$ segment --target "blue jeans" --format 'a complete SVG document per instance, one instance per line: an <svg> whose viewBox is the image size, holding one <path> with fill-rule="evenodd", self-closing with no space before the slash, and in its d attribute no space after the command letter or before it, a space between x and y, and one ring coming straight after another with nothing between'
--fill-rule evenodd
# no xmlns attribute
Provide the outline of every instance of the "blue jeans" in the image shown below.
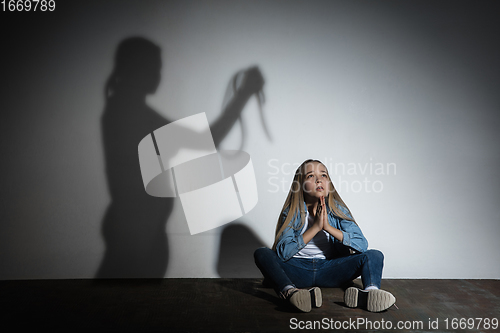
<svg viewBox="0 0 500 333"><path fill-rule="evenodd" d="M379 250L368 250L364 252L334 259L316 259L292 258L285 262L281 260L273 250L264 247L256 250L254 256L256 264L266 279L271 281L278 292L282 291L285 286L292 285L298 288L319 287L340 287L345 284L360 276L364 287L373 286L380 288L384 256Z"/></svg>

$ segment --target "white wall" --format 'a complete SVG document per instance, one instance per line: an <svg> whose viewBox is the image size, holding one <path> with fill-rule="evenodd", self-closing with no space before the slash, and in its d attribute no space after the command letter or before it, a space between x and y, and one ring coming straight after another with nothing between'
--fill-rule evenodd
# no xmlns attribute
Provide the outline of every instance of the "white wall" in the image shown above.
<svg viewBox="0 0 500 333"><path fill-rule="evenodd" d="M372 247L385 252L385 278L500 278L498 261L500 222L498 202L500 192L499 109L500 48L496 39L500 30L494 2L342 1L160 1L156 2L122 1L68 6L58 1L56 12L1 21L11 29L3 45L1 118L1 139L0 279L94 278L106 248L101 232L102 217L109 202L100 130L104 83L110 73L117 44L126 37L140 35L157 43L162 49L163 60L162 81L157 93L149 98L150 105L171 121L204 111L211 122L218 116L228 80L236 71L257 64L265 75L266 115L274 141L269 143L259 122L256 101L251 99L242 116L250 129L244 149L251 154L259 188L259 202L255 209L238 221L254 232L263 244L271 246L276 219L288 190L295 164L309 158L323 159ZM221 229L190 237L179 201L165 225L169 242L169 259L165 277L215 277ZM238 125L221 145L226 148L237 148L241 139Z"/></svg>

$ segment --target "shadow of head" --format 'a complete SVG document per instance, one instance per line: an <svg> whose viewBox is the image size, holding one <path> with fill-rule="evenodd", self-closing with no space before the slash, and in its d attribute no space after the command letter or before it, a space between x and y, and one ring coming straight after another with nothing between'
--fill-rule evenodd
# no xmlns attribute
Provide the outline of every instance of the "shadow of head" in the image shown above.
<svg viewBox="0 0 500 333"><path fill-rule="evenodd" d="M114 68L106 87L107 94L126 92L128 93L132 91L142 95L155 93L159 85L161 78L161 69L162 65L161 58L161 50L159 46L148 40L142 37L131 37L121 41L117 48L114 61Z"/></svg>

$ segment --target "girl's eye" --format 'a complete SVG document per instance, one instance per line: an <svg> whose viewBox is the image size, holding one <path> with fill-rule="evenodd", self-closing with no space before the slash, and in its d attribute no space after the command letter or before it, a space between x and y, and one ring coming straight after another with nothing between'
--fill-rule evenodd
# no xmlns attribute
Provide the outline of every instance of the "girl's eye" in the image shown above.
<svg viewBox="0 0 500 333"><path fill-rule="evenodd" d="M308 175L307 178L313 177L312 176L312 175Z"/></svg>
<svg viewBox="0 0 500 333"><path fill-rule="evenodd" d="M323 177L327 177L326 174L323 174Z"/></svg>

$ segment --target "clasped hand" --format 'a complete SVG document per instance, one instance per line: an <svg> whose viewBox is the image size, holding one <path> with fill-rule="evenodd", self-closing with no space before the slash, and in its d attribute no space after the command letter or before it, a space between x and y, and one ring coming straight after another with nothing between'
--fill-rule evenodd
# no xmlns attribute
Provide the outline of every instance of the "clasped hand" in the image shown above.
<svg viewBox="0 0 500 333"><path fill-rule="evenodd" d="M318 201L318 203L314 221L314 225L316 225L319 230L323 230L327 231L327 230L330 226L328 220L327 211L325 201L325 197L321 196Z"/></svg>

